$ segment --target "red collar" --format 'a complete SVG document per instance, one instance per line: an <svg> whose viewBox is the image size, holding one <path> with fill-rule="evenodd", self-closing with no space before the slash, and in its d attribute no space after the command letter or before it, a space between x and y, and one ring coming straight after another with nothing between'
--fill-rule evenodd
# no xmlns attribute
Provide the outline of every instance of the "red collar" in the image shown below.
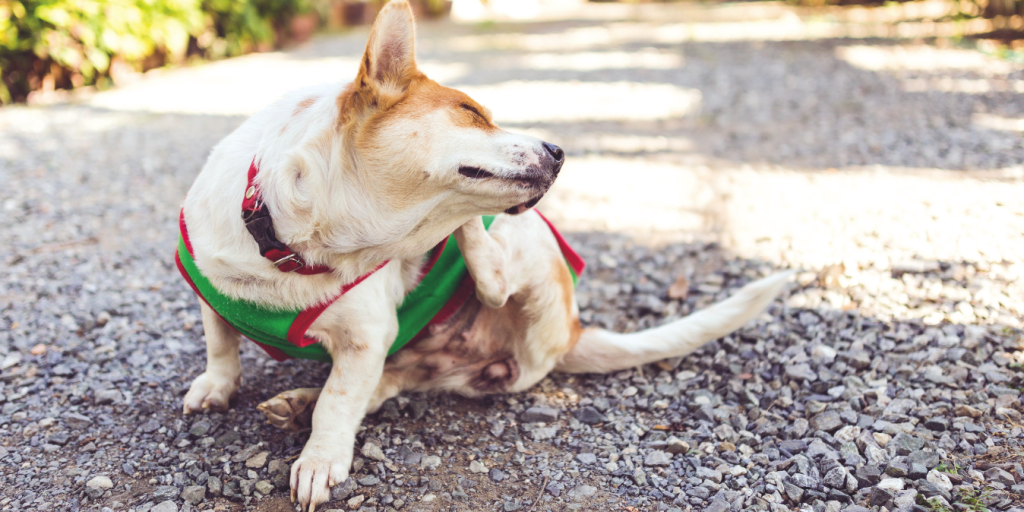
<svg viewBox="0 0 1024 512"><path fill-rule="evenodd" d="M249 169L246 189L243 197L241 214L247 229L258 245L260 254L265 258L271 261L276 268L282 272L294 272L304 275L311 275L332 272L331 268L324 265L308 265L302 257L282 242L277 239L269 209L263 201L259 188L254 182L256 176L259 170L254 157Z"/></svg>

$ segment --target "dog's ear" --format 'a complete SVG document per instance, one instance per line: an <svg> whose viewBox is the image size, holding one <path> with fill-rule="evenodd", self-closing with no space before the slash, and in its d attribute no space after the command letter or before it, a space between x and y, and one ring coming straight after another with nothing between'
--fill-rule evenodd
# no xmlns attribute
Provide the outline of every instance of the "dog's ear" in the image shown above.
<svg viewBox="0 0 1024 512"><path fill-rule="evenodd" d="M406 0L394 0L385 5L378 15L372 29L355 83L357 90L368 97L372 97L378 103L395 101L403 95L417 73L415 58L415 24L412 10Z"/></svg>

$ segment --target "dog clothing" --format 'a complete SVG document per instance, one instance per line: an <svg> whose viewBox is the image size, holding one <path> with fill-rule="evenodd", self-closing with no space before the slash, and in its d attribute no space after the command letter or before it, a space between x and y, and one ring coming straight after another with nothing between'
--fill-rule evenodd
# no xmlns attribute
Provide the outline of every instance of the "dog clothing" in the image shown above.
<svg viewBox="0 0 1024 512"><path fill-rule="evenodd" d="M180 238L175 258L179 271L200 298L206 302L228 325L257 344L273 358L280 361L292 358L307 359L330 362L332 358L317 340L306 335L307 330L327 307L371 274L366 275L344 286L332 300L299 310L275 309L248 301L230 297L218 291L199 270L193 258L193 253L182 211L180 218ZM418 285L407 295L397 311L399 326L398 333L388 352L389 356L411 342L427 335L429 326L444 323L475 293L475 284L467 269L453 234L432 250L421 273L422 277ZM550 222L537 212L549 227L556 238L575 285L586 263L570 246ZM483 216L483 222L487 229L493 221L495 216Z"/></svg>

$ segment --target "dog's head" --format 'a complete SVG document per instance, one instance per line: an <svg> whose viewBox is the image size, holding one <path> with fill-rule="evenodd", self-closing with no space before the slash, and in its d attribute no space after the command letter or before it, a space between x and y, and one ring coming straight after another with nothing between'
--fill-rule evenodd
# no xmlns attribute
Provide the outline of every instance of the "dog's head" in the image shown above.
<svg viewBox="0 0 1024 512"><path fill-rule="evenodd" d="M519 214L533 207L548 190L562 167L565 153L557 146L528 136L506 132L494 123L488 110L464 93L438 84L418 71L415 58L415 26L411 9L404 0L395 0L385 6L375 21L355 82L338 98L340 121L348 135L352 162L361 183L375 197L384 202L396 225L415 225L416 231L450 231L475 215L502 213Z"/></svg>

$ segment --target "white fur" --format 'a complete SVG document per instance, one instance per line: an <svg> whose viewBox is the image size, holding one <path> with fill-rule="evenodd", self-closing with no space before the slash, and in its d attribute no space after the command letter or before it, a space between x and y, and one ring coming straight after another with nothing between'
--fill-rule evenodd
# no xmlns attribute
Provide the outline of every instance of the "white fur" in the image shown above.
<svg viewBox="0 0 1024 512"><path fill-rule="evenodd" d="M183 206L197 266L216 288L230 296L280 308L304 308L334 297L341 287L387 261L391 262L329 306L308 331L331 355L335 364L323 389L295 390L316 400L311 437L291 471L292 496L310 511L329 499L329 487L348 479L356 433L364 414L404 389L446 389L470 395L496 391L471 384L490 369L503 367L490 359L508 357L519 372L500 391L525 390L556 368L566 371L605 371L690 352L704 342L739 327L768 303L783 285L783 276L746 286L735 298L671 325L625 336L580 328L571 282L556 240L538 215L499 216L486 232L478 217L517 208L541 196L561 165L539 139L498 130L489 120L489 114L466 95L431 82L416 71L412 12L404 0L385 5L375 25L355 83L298 90L257 114L215 147ZM386 354L397 333L396 309L416 283L426 252L454 231L484 306L469 330L455 334L473 356L450 357L445 344L454 341L438 335L387 359ZM241 385L238 335L203 304L208 357L206 371L195 379L184 400L184 412L226 407ZM278 237L312 264L329 265L334 272L317 275L282 273L258 253L258 247L243 225L240 208L252 159L259 163L258 184ZM459 173L460 166L479 167L494 176L476 180Z"/></svg>

